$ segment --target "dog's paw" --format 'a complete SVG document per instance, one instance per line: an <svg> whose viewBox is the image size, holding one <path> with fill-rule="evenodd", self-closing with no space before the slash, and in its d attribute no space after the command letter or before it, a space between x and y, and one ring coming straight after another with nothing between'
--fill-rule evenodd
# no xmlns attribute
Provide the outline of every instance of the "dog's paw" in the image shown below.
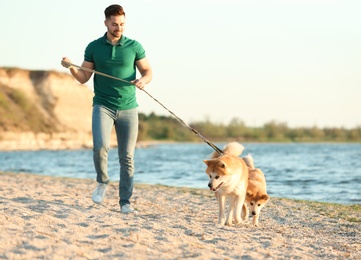
<svg viewBox="0 0 361 260"><path fill-rule="evenodd" d="M241 218L236 218L235 221L236 224L241 224L243 222Z"/></svg>
<svg viewBox="0 0 361 260"><path fill-rule="evenodd" d="M232 219L231 221L228 221L224 224L227 226L232 226Z"/></svg>

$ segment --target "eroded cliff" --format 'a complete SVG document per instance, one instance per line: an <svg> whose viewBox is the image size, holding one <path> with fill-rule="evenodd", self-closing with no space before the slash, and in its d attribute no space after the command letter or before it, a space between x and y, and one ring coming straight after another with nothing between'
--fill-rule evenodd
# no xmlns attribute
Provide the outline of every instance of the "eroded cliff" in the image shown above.
<svg viewBox="0 0 361 260"><path fill-rule="evenodd" d="M15 68L0 68L0 150L29 149L69 149L91 146L91 114L93 93L87 86L77 83L73 77L69 74L52 71L32 71Z"/></svg>

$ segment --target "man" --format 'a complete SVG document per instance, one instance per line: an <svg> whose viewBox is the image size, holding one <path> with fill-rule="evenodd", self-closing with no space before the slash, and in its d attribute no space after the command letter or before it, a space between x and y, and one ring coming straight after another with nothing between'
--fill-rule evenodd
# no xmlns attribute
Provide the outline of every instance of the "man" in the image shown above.
<svg viewBox="0 0 361 260"><path fill-rule="evenodd" d="M107 31L104 36L88 44L85 51L82 67L101 72L131 82L132 84L126 83L96 74L94 76L94 92L92 118L93 148L93 159L97 176L98 184L92 196L93 202L99 204L103 202L107 185L109 181L108 172L108 154L111 130L114 124L116 130L120 168L120 178L119 187L120 207L122 213L136 212L129 202L133 192L134 162L134 153L138 132L138 119L136 95L136 87L142 89L152 80L152 70L141 44L124 36L123 32L125 23L125 13L122 7L118 5L111 5L105 9L105 24ZM63 66L70 69L71 74L82 84L87 82L93 73L70 66L71 60L64 56L62 62ZM136 68L142 76L136 80Z"/></svg>

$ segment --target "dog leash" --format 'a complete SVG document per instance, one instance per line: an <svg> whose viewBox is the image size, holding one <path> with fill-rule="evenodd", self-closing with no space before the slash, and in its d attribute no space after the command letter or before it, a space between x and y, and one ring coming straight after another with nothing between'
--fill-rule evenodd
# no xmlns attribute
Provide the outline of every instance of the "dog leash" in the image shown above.
<svg viewBox="0 0 361 260"><path fill-rule="evenodd" d="M188 128L194 133L200 137L203 141L215 150L218 154L223 155L224 153L223 151L214 144L208 140L196 130L186 123L174 113L166 107L149 93L144 89L141 90L146 93L146 94L160 105L171 114L181 123ZM100 75L106 77L110 78L130 84L135 85L129 81L119 78L94 70L74 64L70 63L71 62L62 61L64 64L72 66L85 71Z"/></svg>

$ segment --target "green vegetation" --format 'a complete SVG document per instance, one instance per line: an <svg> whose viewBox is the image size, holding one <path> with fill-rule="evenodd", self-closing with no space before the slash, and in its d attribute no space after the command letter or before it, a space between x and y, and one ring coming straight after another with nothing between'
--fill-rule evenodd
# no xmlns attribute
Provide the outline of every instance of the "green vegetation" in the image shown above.
<svg viewBox="0 0 361 260"><path fill-rule="evenodd" d="M345 205L333 203L318 202L298 200L295 200L296 202L301 203L304 205L299 209L304 211L306 206L307 207L320 214L331 218L338 219L342 219L351 222L361 223L361 205Z"/></svg>
<svg viewBox="0 0 361 260"><path fill-rule="evenodd" d="M258 128L252 127L248 127L239 119L234 119L227 125L225 124L213 123L208 120L201 122L195 122L188 124L206 138L213 141L227 141L234 140L242 142L361 142L361 126L353 129L337 128L326 128L310 127L290 128L284 123L269 122ZM186 141L197 141L202 140L188 128L182 125L178 120L171 116L158 116L153 113L146 115L141 113L139 117L140 119L139 140L163 140Z"/></svg>
<svg viewBox="0 0 361 260"><path fill-rule="evenodd" d="M20 90L11 88L1 85L0 86L0 130L11 131L21 131L44 132L54 132L56 129L56 124L54 124L54 119L47 117L45 112L41 110L41 106L35 103L35 101L30 98L24 93Z"/></svg>

